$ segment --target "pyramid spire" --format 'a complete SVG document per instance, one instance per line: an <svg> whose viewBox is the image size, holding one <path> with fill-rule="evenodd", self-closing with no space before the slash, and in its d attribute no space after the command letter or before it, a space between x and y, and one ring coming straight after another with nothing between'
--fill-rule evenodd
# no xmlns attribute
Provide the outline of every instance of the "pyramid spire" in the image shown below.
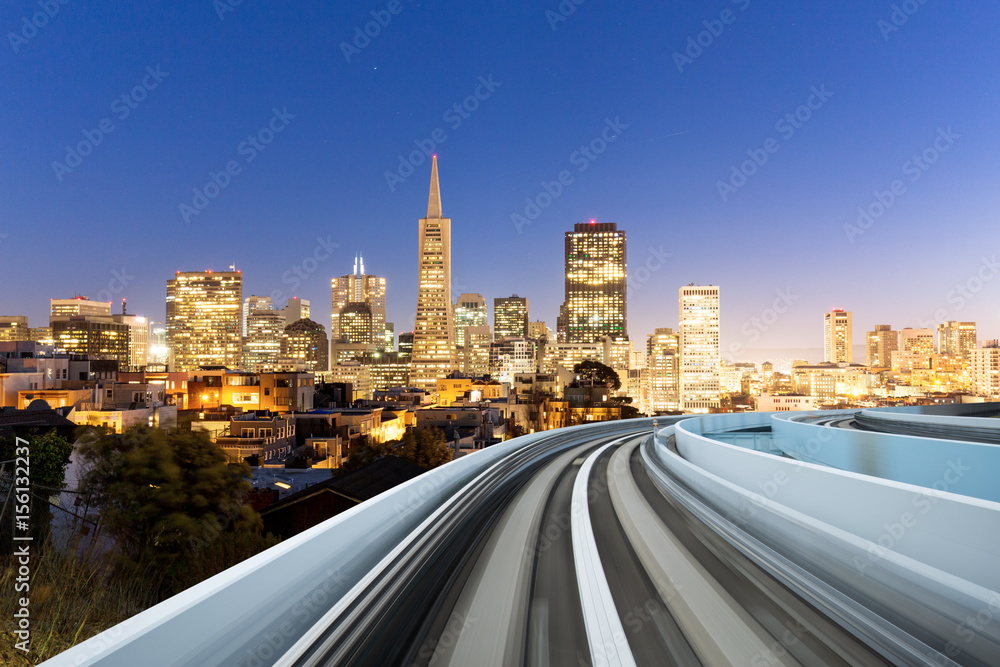
<svg viewBox="0 0 1000 667"><path fill-rule="evenodd" d="M429 193L428 208L426 218L430 219L443 217L442 211L440 191L438 176L437 159L437 155L432 155L432 169Z"/></svg>

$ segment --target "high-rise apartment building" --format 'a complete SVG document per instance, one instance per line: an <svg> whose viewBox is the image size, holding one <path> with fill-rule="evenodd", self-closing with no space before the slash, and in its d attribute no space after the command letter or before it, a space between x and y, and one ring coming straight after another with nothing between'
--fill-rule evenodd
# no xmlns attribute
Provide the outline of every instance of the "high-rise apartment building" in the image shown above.
<svg viewBox="0 0 1000 667"><path fill-rule="evenodd" d="M479 327L488 326L488 308L486 300L482 295L475 293L463 293L457 299L453 308L453 315L456 339L456 345L465 346L465 327Z"/></svg>
<svg viewBox="0 0 1000 667"><path fill-rule="evenodd" d="M972 390L975 395L994 400L1000 400L1000 342L993 340L984 342L982 347L971 351L970 358L970 375Z"/></svg>
<svg viewBox="0 0 1000 667"><path fill-rule="evenodd" d="M679 335L670 328L656 328L654 334L647 337L646 366L647 398L649 410L656 413L680 410L680 346Z"/></svg>
<svg viewBox="0 0 1000 667"><path fill-rule="evenodd" d="M908 327L899 331L900 342L899 347L900 351L910 352L928 357L934 353L934 333L932 329L928 328L912 328Z"/></svg>
<svg viewBox="0 0 1000 667"><path fill-rule="evenodd" d="M285 327L281 336L280 358L304 362L306 370L312 372L325 372L329 370L329 343L324 326L310 319L304 318Z"/></svg>
<svg viewBox="0 0 1000 667"><path fill-rule="evenodd" d="M451 219L443 217L436 155L432 159L432 168L427 215L419 221L418 294L411 366L410 381L413 386L432 393L436 391L438 378L443 378L458 367L451 297Z"/></svg>
<svg viewBox="0 0 1000 667"><path fill-rule="evenodd" d="M845 362L849 364L853 363L852 330L852 313L841 309L835 309L824 314L824 361L835 363Z"/></svg>
<svg viewBox="0 0 1000 667"><path fill-rule="evenodd" d="M946 355L968 361L972 353L977 347L977 331L975 322L967 322L950 321L939 324L937 328L938 344L937 350L939 354Z"/></svg>
<svg viewBox="0 0 1000 667"><path fill-rule="evenodd" d="M76 316L88 316L111 317L111 302L93 301L83 296L78 296L71 299L50 299L50 327L55 319L66 318Z"/></svg>
<svg viewBox="0 0 1000 667"><path fill-rule="evenodd" d="M876 325L874 330L866 333L866 365L873 368L891 368L892 353L897 350L899 345L898 332L894 331L890 325Z"/></svg>
<svg viewBox="0 0 1000 667"><path fill-rule="evenodd" d="M720 407L720 380L719 375L720 353L720 288L716 286L697 286L692 283L679 289L680 353L680 391L681 409L685 411L704 413Z"/></svg>
<svg viewBox="0 0 1000 667"><path fill-rule="evenodd" d="M242 349L242 275L241 271L215 272L209 270L201 272L177 272L174 278L167 281L166 302L167 341L174 358L173 372L196 370L201 366L224 366L231 369L239 368Z"/></svg>
<svg viewBox="0 0 1000 667"><path fill-rule="evenodd" d="M528 333L529 313L529 306L528 299L515 294L509 297L494 298L494 340L498 341L505 338L518 337L527 337Z"/></svg>
<svg viewBox="0 0 1000 667"><path fill-rule="evenodd" d="M332 279L331 284L332 302L331 325L331 340L345 340L355 343L372 343L380 350L391 349L391 342L387 346L386 309L386 278L366 274L363 259L360 255L355 260L353 273ZM367 312L369 321L362 323L356 321L359 316L363 317ZM362 330L366 332L364 340L357 339ZM355 304L362 304L368 308L352 307Z"/></svg>
<svg viewBox="0 0 1000 667"><path fill-rule="evenodd" d="M573 231L565 233L565 298L557 325L559 342L576 343L593 343L605 336L620 339L627 338L626 315L626 231L617 229L617 223L591 223L576 224Z"/></svg>
<svg viewBox="0 0 1000 667"><path fill-rule="evenodd" d="M490 326L465 327L465 343L463 347L462 370L464 374L474 377L480 377L489 373L490 369L490 349L492 338Z"/></svg>

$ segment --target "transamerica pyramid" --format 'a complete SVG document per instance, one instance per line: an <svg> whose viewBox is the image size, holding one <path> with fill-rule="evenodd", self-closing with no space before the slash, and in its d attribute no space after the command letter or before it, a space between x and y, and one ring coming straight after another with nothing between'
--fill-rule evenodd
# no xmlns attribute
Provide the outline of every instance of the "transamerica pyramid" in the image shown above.
<svg viewBox="0 0 1000 667"><path fill-rule="evenodd" d="M419 285L410 374L410 385L433 393L436 389L436 381L458 368L451 296L451 219L443 217L438 176L437 157L433 156L427 215L419 221Z"/></svg>

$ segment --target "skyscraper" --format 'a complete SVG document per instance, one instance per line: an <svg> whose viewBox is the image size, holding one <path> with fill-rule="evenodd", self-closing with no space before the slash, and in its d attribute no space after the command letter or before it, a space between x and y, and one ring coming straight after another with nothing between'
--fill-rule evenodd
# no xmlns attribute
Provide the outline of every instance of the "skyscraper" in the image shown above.
<svg viewBox="0 0 1000 667"><path fill-rule="evenodd" d="M968 322L948 321L938 325L937 331L938 339L938 353L962 359L966 361L970 359L973 350L977 349L977 331L975 322Z"/></svg>
<svg viewBox="0 0 1000 667"><path fill-rule="evenodd" d="M433 156L427 215L419 221L418 293L410 381L413 386L431 392L436 391L437 379L444 377L458 367L451 297L451 219L443 218L436 156Z"/></svg>
<svg viewBox="0 0 1000 667"><path fill-rule="evenodd" d="M355 260L353 273L332 279L331 283L332 301L331 328L331 340L347 340L353 343L373 343L380 350L391 348L391 342L387 344L386 309L386 281L384 277L365 274L363 257L358 256ZM359 329L357 318L360 313L368 313L368 319L364 326L367 331L367 337L363 340L358 339ZM367 308L361 308L354 304L363 304Z"/></svg>
<svg viewBox="0 0 1000 667"><path fill-rule="evenodd" d="M824 361L836 363L845 362L849 364L853 363L852 328L852 313L841 309L835 309L824 314Z"/></svg>
<svg viewBox="0 0 1000 667"><path fill-rule="evenodd" d="M177 272L174 278L167 281L166 302L166 321L168 346L174 355L174 367L171 371L190 371L206 365L226 366L231 369L239 368L242 346L242 275L240 271L217 272L208 270L203 272Z"/></svg>
<svg viewBox="0 0 1000 667"><path fill-rule="evenodd" d="M280 357L304 362L308 372L325 372L329 370L329 344L324 327L310 319L304 318L285 327L281 337Z"/></svg>
<svg viewBox="0 0 1000 667"><path fill-rule="evenodd" d="M570 343L594 343L606 335L619 340L627 338L626 323L626 232L617 230L617 223L590 223L575 224L574 231L565 233L565 297L557 324L558 341Z"/></svg>
<svg viewBox="0 0 1000 667"><path fill-rule="evenodd" d="M720 328L720 291L718 286L697 286L692 283L679 289L680 349L680 389L681 409L691 412L707 412L720 406L720 380L719 376L720 348L719 334Z"/></svg>
<svg viewBox="0 0 1000 667"><path fill-rule="evenodd" d="M465 346L465 327L479 327L488 326L488 308L486 300L481 294L473 293L464 293L459 296L454 305L454 323L457 346Z"/></svg>
<svg viewBox="0 0 1000 667"><path fill-rule="evenodd" d="M650 409L655 413L680 410L679 380L680 367L679 358L679 335L669 328L656 328L654 334L648 336L646 356L647 398Z"/></svg>
<svg viewBox="0 0 1000 667"><path fill-rule="evenodd" d="M255 372L272 372L276 370L280 351L282 333L285 327L285 318L281 311L270 308L269 302L260 308L251 308L246 316L245 333L243 341L243 360L241 368Z"/></svg>
<svg viewBox="0 0 1000 667"><path fill-rule="evenodd" d="M310 301L305 299L301 299L298 297L293 297L288 299L286 306L280 309L280 313L284 316L285 326L295 323L302 319L309 319L311 314Z"/></svg>
<svg viewBox="0 0 1000 667"><path fill-rule="evenodd" d="M252 310L270 310L274 307L270 296L262 296L252 295L245 298L242 309L242 335L246 338L248 334L247 321L247 317Z"/></svg>
<svg viewBox="0 0 1000 667"><path fill-rule="evenodd" d="M510 337L528 337L529 305L528 299L514 294L513 296L494 299L494 340L498 341Z"/></svg>
<svg viewBox="0 0 1000 667"><path fill-rule="evenodd" d="M891 325L876 325L875 330L866 333L866 362L869 367L876 368L891 368L892 353L898 349L898 332L892 330Z"/></svg>

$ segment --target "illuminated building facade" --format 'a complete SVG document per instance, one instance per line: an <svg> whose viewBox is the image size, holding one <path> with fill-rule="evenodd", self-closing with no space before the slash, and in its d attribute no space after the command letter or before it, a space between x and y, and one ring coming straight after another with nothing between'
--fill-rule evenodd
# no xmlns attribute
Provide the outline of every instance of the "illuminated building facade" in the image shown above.
<svg viewBox="0 0 1000 667"><path fill-rule="evenodd" d="M536 340L546 339L555 341L555 337L550 335L549 329L544 321L528 322L528 332L527 337Z"/></svg>
<svg viewBox="0 0 1000 667"><path fill-rule="evenodd" d="M274 307L270 296L263 296L251 295L244 300L242 311L242 335L247 338L248 332L247 319L251 311L256 310L272 310Z"/></svg>
<svg viewBox="0 0 1000 667"><path fill-rule="evenodd" d="M876 325L874 330L866 333L866 362L869 367L876 368L890 368L892 363L892 353L898 350L899 341L897 332L892 329L891 325Z"/></svg>
<svg viewBox="0 0 1000 667"><path fill-rule="evenodd" d="M680 389L681 409L685 411L704 413L720 407L720 383L719 374L720 352L720 291L718 286L698 286L691 284L679 289L680 353Z"/></svg>
<svg viewBox="0 0 1000 667"><path fill-rule="evenodd" d="M961 359L969 362L973 351L977 348L977 331L975 322L966 322L950 321L939 324L937 328L938 342L938 353L944 355Z"/></svg>
<svg viewBox="0 0 1000 667"><path fill-rule="evenodd" d="M680 410L680 394L679 390L680 370L680 346L679 335L670 328L657 328L653 334L647 337L646 364L647 398L649 409L654 413Z"/></svg>
<svg viewBox="0 0 1000 667"><path fill-rule="evenodd" d="M920 355L931 356L934 352L934 333L932 329L926 328L915 329L907 327L903 329L899 332L900 341L899 348L900 350Z"/></svg>
<svg viewBox="0 0 1000 667"><path fill-rule="evenodd" d="M591 223L575 224L574 231L565 233L565 298L557 325L559 342L578 343L593 343L605 336L620 339L627 338L626 323L626 232L617 228L617 223Z"/></svg>
<svg viewBox="0 0 1000 667"><path fill-rule="evenodd" d="M242 275L240 271L216 272L210 271L200 272L177 272L174 278L167 281L166 306L167 341L174 358L174 371L196 371L200 366L213 365L235 369L239 367L242 350Z"/></svg>
<svg viewBox="0 0 1000 667"><path fill-rule="evenodd" d="M114 314L111 318L116 322L126 325L129 329L129 352L126 364L130 370L137 371L142 369L148 364L149 338L149 320L142 315Z"/></svg>
<svg viewBox="0 0 1000 667"><path fill-rule="evenodd" d="M302 319L309 319L311 314L310 301L296 297L288 298L286 306L279 311L284 315L285 323L285 327Z"/></svg>
<svg viewBox="0 0 1000 667"><path fill-rule="evenodd" d="M372 343L380 350L392 349L391 333L387 333L386 318L386 278L365 274L363 258L356 257L353 273L332 279L331 283L332 303L331 326L331 340L344 340L354 343ZM363 324L354 321L360 312L367 312L367 323ZM355 304L367 305L367 310L358 308ZM363 330L365 339L357 338Z"/></svg>
<svg viewBox="0 0 1000 667"><path fill-rule="evenodd" d="M432 167L427 216L419 221L418 294L410 379L413 386L432 393L436 390L437 379L446 376L458 367L451 295L451 220L443 217L436 155L432 160Z"/></svg>
<svg viewBox="0 0 1000 667"><path fill-rule="evenodd" d="M852 329L852 313L841 309L835 309L830 312L824 314L824 361L835 363L845 362L849 364L853 362Z"/></svg>
<svg viewBox="0 0 1000 667"><path fill-rule="evenodd" d="M27 316L0 316L0 341L28 341L32 340L28 324Z"/></svg>
<svg viewBox="0 0 1000 667"><path fill-rule="evenodd" d="M482 295L474 293L464 293L459 296L454 304L453 315L456 339L456 345L465 346L465 327L481 327L488 326L488 308L486 300Z"/></svg>
<svg viewBox="0 0 1000 667"><path fill-rule="evenodd" d="M491 327L484 325L475 327L465 327L465 343L462 349L462 373L472 377L479 377L489 374L490 348L492 341Z"/></svg>
<svg viewBox="0 0 1000 667"><path fill-rule="evenodd" d="M69 299L50 299L50 326L55 319L66 318L76 316L86 316L111 317L111 306L110 302L91 301L89 298L80 296Z"/></svg>
<svg viewBox="0 0 1000 667"><path fill-rule="evenodd" d="M251 309L246 317L246 332L243 341L243 369L252 372L272 372L276 370L281 349L281 343L282 333L285 327L285 318L281 312L267 307L257 309Z"/></svg>
<svg viewBox="0 0 1000 667"><path fill-rule="evenodd" d="M494 299L494 340L499 341L505 338L518 337L527 337L528 333L529 311L528 299L516 295Z"/></svg>
<svg viewBox="0 0 1000 667"><path fill-rule="evenodd" d="M292 359L304 362L306 370L312 372L326 372L329 368L329 343L325 329L322 325L308 318L303 318L285 327L281 338L280 357L284 359Z"/></svg>
<svg viewBox="0 0 1000 667"><path fill-rule="evenodd" d="M970 373L972 390L975 395L994 400L1000 400L1000 342L995 340L984 342L982 348L972 350L970 357Z"/></svg>
<svg viewBox="0 0 1000 667"><path fill-rule="evenodd" d="M129 347L129 325L117 322L112 317L86 316L71 316L55 319L52 323L52 328L55 351L75 355L86 355L92 360L113 360L118 362L121 368L129 365L130 352Z"/></svg>
<svg viewBox="0 0 1000 667"><path fill-rule="evenodd" d="M537 345L534 341L521 337L510 337L491 343L489 354L489 374L496 380L502 383L513 383L514 375L518 373L531 373L537 371Z"/></svg>

